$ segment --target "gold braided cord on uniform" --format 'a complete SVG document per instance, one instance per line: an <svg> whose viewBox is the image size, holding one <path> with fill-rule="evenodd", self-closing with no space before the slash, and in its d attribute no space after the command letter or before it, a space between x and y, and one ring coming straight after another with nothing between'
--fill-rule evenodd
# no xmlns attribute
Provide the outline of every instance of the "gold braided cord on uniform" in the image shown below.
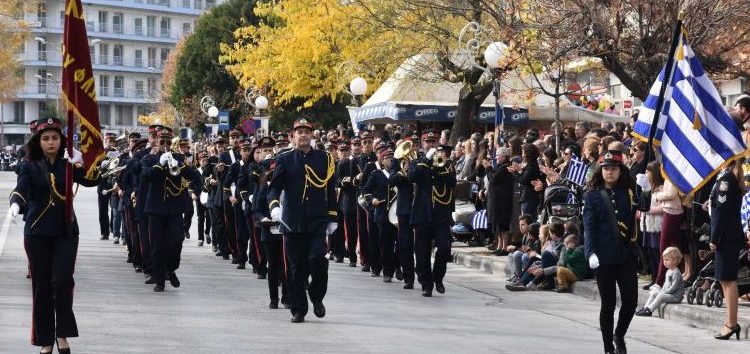
<svg viewBox="0 0 750 354"><path fill-rule="evenodd" d="M172 197L176 197L180 195L189 185L188 181L184 178L180 177L180 181L178 185L169 178L165 178L164 191L164 199L166 200L167 195Z"/></svg>
<svg viewBox="0 0 750 354"><path fill-rule="evenodd" d="M56 183L53 172L52 174L51 172L50 175L51 189L54 195L61 201L65 201L66 199L66 197L59 193L56 187Z"/></svg>
<svg viewBox="0 0 750 354"><path fill-rule="evenodd" d="M326 153L327 159L327 166L326 177L322 178L318 176L312 167L306 164L305 167L306 174L305 177L305 184L302 197L302 201L304 201L306 194L307 189L309 184L317 188L321 189L325 189L328 182L333 176L335 172L335 166L333 158L330 153Z"/></svg>
<svg viewBox="0 0 750 354"><path fill-rule="evenodd" d="M443 205L449 205L453 199L452 194L452 189L451 189L449 194L449 190L445 184L444 183L442 193L438 192L437 188L433 185L432 194L432 201ZM447 193L447 200L445 197Z"/></svg>

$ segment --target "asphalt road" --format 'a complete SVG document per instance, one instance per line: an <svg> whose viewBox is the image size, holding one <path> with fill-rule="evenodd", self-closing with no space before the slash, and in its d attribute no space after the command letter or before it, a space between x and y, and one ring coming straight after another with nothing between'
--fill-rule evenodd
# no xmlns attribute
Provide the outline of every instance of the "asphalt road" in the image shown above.
<svg viewBox="0 0 750 354"><path fill-rule="evenodd" d="M185 241L181 268L178 272L183 287L156 294L127 263L125 247L99 240L95 188L79 190L75 205L81 229L80 244L76 268L75 309L81 337L69 340L75 353L470 353L602 353L598 321L598 303L577 296L544 292L508 293L494 277L450 264L446 281L447 294L422 299L418 290L402 290L401 283L385 284L380 279L341 264L331 264L329 290L326 298L327 316L319 320L310 313L305 324L291 324L288 310L269 310L266 280L257 280L249 269L241 270L211 254L210 247L198 247L195 237ZM38 349L30 345L31 298L30 281L26 279L26 259L23 249L22 222L10 223L7 217L8 204L0 203L0 353L36 353ZM749 353L750 345L747 341L718 342L710 332L655 318L635 318L627 339L631 353ZM15 183L15 174L0 172L0 194L8 196Z"/></svg>

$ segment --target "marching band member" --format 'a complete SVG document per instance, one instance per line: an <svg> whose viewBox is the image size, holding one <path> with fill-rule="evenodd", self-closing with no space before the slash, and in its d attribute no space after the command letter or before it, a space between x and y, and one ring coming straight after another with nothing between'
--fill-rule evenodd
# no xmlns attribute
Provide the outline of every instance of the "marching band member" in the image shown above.
<svg viewBox="0 0 750 354"><path fill-rule="evenodd" d="M284 236L284 246L288 268L289 290L291 301L292 323L303 322L308 310L307 293L312 301L314 313L319 318L325 317L325 308L322 302L327 290L328 276L328 261L326 257L326 235L332 234L337 227L335 220L337 214L335 202L334 163L333 158L330 154L311 148L312 125L304 118L296 121L293 127L295 147L292 151L280 154L277 158L268 194L270 214L272 219L281 223ZM280 201L284 211L279 207Z"/></svg>
<svg viewBox="0 0 750 354"><path fill-rule="evenodd" d="M187 139L180 138L178 141L178 145L179 153L184 156L185 167L188 169L188 173L190 177L189 181L192 181L195 177L196 169L194 165L194 156L190 151L190 147ZM193 206L193 200L191 196L191 192L185 194L185 204L183 216L183 231L185 239L190 239L189 231L192 223L192 219L195 212Z"/></svg>
<svg viewBox="0 0 750 354"><path fill-rule="evenodd" d="M185 166L183 155L169 150L170 142L172 138L172 129L164 127L160 131L158 136L159 140L158 145L152 148L151 153L142 159L142 163L148 189L148 194L144 204L144 212L149 215L149 225L151 245L152 271L151 278L145 283L155 285L154 292L164 292L165 280L169 279L170 284L177 289L181 284L175 272L179 268L182 245L184 238L181 216L184 210L188 181L190 177L190 171Z"/></svg>
<svg viewBox="0 0 750 354"><path fill-rule="evenodd" d="M103 192L112 188L107 178L100 179L97 189L100 232L101 236L100 240L108 240L111 227L111 221L109 216L110 202L110 195ZM105 136L104 147L104 151L108 156L112 152L116 152L115 143L116 135L113 133L106 133ZM104 166L105 169L108 166Z"/></svg>
<svg viewBox="0 0 750 354"><path fill-rule="evenodd" d="M375 164L377 169L371 173L366 183L362 189L365 197L368 203L373 209L373 218L376 225L375 232L371 232L369 236L371 241L370 245L378 245L379 254L379 258L382 264L383 278L383 282L390 283L394 275L396 264L395 256L394 252L396 231L394 226L388 219L388 209L396 197L389 185L390 171L392 167L393 150L386 142L381 142L378 146L377 151L378 159ZM373 276L380 272L373 269Z"/></svg>
<svg viewBox="0 0 750 354"><path fill-rule="evenodd" d="M135 132L129 134L128 151L120 156L120 164L125 167L119 177L118 182L120 188L118 192L123 204L123 227L126 238L128 253L128 263L132 263L134 269L138 272L142 271L142 257L138 229L134 214L135 210L131 196L135 190L134 177L132 173L132 169L128 168L136 153L144 149L148 140L142 139L140 133Z"/></svg>
<svg viewBox="0 0 750 354"><path fill-rule="evenodd" d="M453 190L456 184L456 174L448 159L450 152L450 146L440 146L440 150L431 147L422 159L415 159L411 164L408 175L409 181L415 184L415 192L411 218L411 223L415 228L415 242L416 264L418 279L422 287L422 296L431 297L433 288L440 293L445 293L445 288L442 282L451 253L450 226L454 207ZM433 267L430 262L433 239L437 247ZM428 133L423 139L423 147L425 142L434 142L436 138L433 133Z"/></svg>
<svg viewBox="0 0 750 354"><path fill-rule="evenodd" d="M379 276L379 253L377 243L374 248L370 236L370 230L375 228L374 224L368 210L358 204L357 211L357 217L359 241L360 253L363 272L371 272L374 276L376 268ZM358 197L363 194L361 188L369 177L369 175L374 169L374 162L377 159L373 150L373 138L372 133L368 130L360 130L360 142L362 151L356 160L356 171L354 183L358 188Z"/></svg>
<svg viewBox="0 0 750 354"><path fill-rule="evenodd" d="M71 353L66 338L79 336L72 307L74 283L73 275L79 239L79 230L77 220L74 212L72 223L65 225L65 189L66 163L74 164L73 178L76 183L89 187L97 186L100 177L89 180L84 177L86 172L79 166L83 156L76 150L72 158L67 158L64 152L65 141L60 120L52 118L38 120L32 123L35 127L33 136L25 146L26 156L20 163L17 184L10 197L11 218L15 219L18 214L24 214L24 244L29 263L33 290L32 341L33 345L42 347L41 353L51 353L55 341L60 353Z"/></svg>
<svg viewBox="0 0 750 354"><path fill-rule="evenodd" d="M402 160L392 163L393 167L393 171L390 175L389 180L389 186L397 188L397 194L396 213L398 221L397 234L398 254L403 273L404 283L403 289L413 289L415 276L414 269L414 228L410 223L410 219L412 211L412 205L414 197L414 185L408 180L409 164L403 157ZM412 149L419 144L418 139L412 141Z"/></svg>
<svg viewBox="0 0 750 354"><path fill-rule="evenodd" d="M226 245L232 257L232 264L239 264L239 260L238 237L240 231L238 226L235 206L236 202L232 203L235 198L232 194L232 187L236 187L237 178L238 174L232 172L232 165L238 162L240 158L239 150L241 137L241 133L235 129L229 131L229 146L219 157L221 161L226 165L226 172L221 180L221 200L223 203L223 210L225 222L224 228L226 237Z"/></svg>
<svg viewBox="0 0 750 354"><path fill-rule="evenodd" d="M237 251L237 269L246 269L245 265L248 261L248 247L250 240L250 234L254 227L252 221L248 222L243 209L243 200L242 196L243 188L242 183L239 179L241 175L241 170L247 169L251 169L254 163L252 155L255 146L248 139L241 141L240 148L240 158L230 166L229 175L226 180L235 180L235 191L230 191L229 201L234 209L237 233L237 239L236 243Z"/></svg>
<svg viewBox="0 0 750 354"><path fill-rule="evenodd" d="M338 146L338 151L339 159L336 169L336 183L339 188L339 198L338 202L341 220L339 229L343 232L345 244L345 253L349 260L349 267L356 267L357 259L357 243L358 239L357 234L357 190L353 183L356 169L354 160L350 154L350 146L345 142Z"/></svg>
<svg viewBox="0 0 750 354"><path fill-rule="evenodd" d="M210 233L211 225L211 221L208 209L201 201L201 194L208 193L209 190L203 182L205 179L206 174L203 172L208 170L208 153L204 151L198 152L198 166L196 169L196 175L194 179L195 184L191 187L192 198L195 202L195 208L197 216L198 244L199 248L204 245L204 241L211 245L211 238Z"/></svg>
<svg viewBox="0 0 750 354"><path fill-rule="evenodd" d="M212 169L210 179L208 180L211 191L209 197L211 208L213 240L216 251L216 256L219 256L226 260L229 260L229 251L227 243L226 226L225 222L222 183L227 168L227 164L217 156L222 156L226 145L226 141L223 137L219 137L215 142L216 152L215 162Z"/></svg>

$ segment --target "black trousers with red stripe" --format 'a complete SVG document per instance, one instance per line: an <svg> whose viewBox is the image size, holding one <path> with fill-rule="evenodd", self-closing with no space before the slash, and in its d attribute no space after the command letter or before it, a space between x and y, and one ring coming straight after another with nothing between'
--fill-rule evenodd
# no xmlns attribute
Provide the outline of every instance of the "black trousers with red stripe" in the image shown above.
<svg viewBox="0 0 750 354"><path fill-rule="evenodd" d="M268 257L268 279L269 297L272 302L279 302L279 283L282 289L282 294L281 298L282 302L288 301L288 286L285 271L284 258L282 240L275 240L271 241L263 241L261 245ZM260 232L269 232L267 229Z"/></svg>
<svg viewBox="0 0 750 354"><path fill-rule="evenodd" d="M414 226L409 224L410 220L410 215L398 215L398 237L397 242L400 266L403 268L404 283L414 283L415 275L414 244Z"/></svg>
<svg viewBox="0 0 750 354"><path fill-rule="evenodd" d="M224 231L226 236L226 244L227 248L233 259L239 259L238 241L237 228L237 221L235 213L235 207L228 201L223 202L223 215L225 223L224 227Z"/></svg>
<svg viewBox="0 0 750 354"><path fill-rule="evenodd" d="M349 262L356 265L357 259L357 245L358 241L357 218L357 213L344 213L338 230L339 229L343 235L345 246L345 256L349 258Z"/></svg>
<svg viewBox="0 0 750 354"><path fill-rule="evenodd" d="M78 245L78 235L65 237L55 236L25 235L24 244L29 262L32 284L33 307L32 330L32 344L38 346L52 346L56 338L78 337L78 330L72 307L73 299L74 281L73 277Z"/></svg>
<svg viewBox="0 0 750 354"><path fill-rule="evenodd" d="M361 265L369 265L369 245L368 220L367 213L364 209L359 206L356 207L357 229L357 233L359 245L360 253L360 261Z"/></svg>
<svg viewBox="0 0 750 354"><path fill-rule="evenodd" d="M327 291L328 281L328 261L326 257L327 247L325 233L327 224L322 224L317 230L305 233L290 233L284 235L284 248L286 256L289 292L291 303L290 309L293 314L299 313L305 316L308 311L308 295L312 302L322 301Z"/></svg>
<svg viewBox="0 0 750 354"><path fill-rule="evenodd" d="M151 246L152 278L159 284L164 285L167 274L175 271L179 268L181 257L182 246L184 238L181 218L179 214L176 215L151 215L149 218L149 227L151 231Z"/></svg>

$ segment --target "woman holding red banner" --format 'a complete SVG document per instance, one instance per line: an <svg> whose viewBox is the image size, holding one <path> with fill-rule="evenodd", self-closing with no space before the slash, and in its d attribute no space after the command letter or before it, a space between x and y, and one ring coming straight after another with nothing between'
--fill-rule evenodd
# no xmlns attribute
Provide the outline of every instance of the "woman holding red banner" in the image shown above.
<svg viewBox="0 0 750 354"><path fill-rule="evenodd" d="M17 214L24 214L24 244L29 262L32 282L33 309L32 328L32 345L42 346L41 353L51 353L56 341L60 353L71 353L66 338L79 336L72 308L74 283L73 276L78 245L79 230L75 215L71 223L65 223L65 180L66 162L74 165L73 174L75 183L85 186L92 187L97 185L99 178L85 179L85 171L81 168L82 156L80 152L74 150L73 157L69 158L63 148L65 141L60 120L53 118L36 120L31 123L34 134L25 147L26 157L20 164L16 187L10 196L11 216L14 220Z"/></svg>

